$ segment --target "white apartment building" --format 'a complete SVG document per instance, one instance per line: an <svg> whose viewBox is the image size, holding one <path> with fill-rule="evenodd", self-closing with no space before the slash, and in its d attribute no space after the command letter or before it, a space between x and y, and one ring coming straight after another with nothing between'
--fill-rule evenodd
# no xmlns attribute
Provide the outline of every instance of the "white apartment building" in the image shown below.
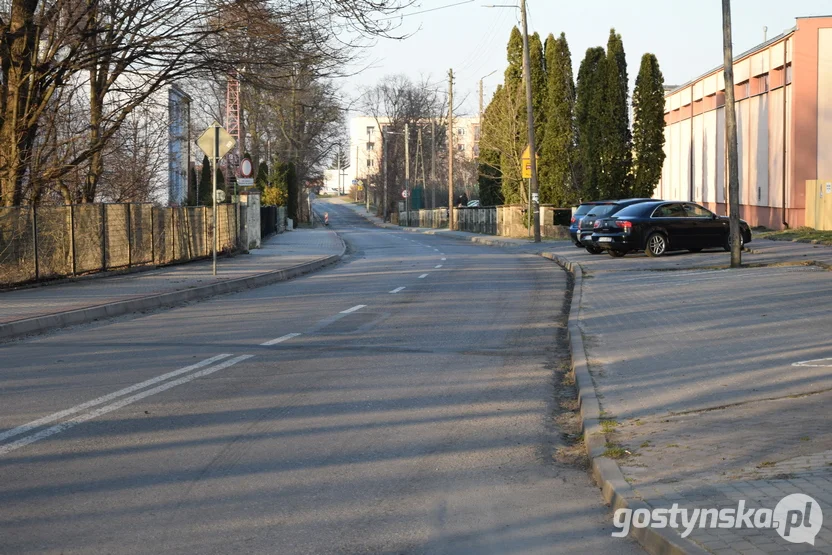
<svg viewBox="0 0 832 555"><path fill-rule="evenodd" d="M354 180L361 180L367 183L368 177L381 171L382 155L381 127L389 123L389 118L376 118L369 116L357 116L350 119L349 134L349 151L350 167L343 171L342 184L344 191L348 192ZM479 153L480 121L478 117L461 116L454 118L454 149L466 159L476 159ZM327 171L325 178L327 191L336 191L338 187L337 171ZM429 141L427 137L424 146L425 156L429 157Z"/></svg>

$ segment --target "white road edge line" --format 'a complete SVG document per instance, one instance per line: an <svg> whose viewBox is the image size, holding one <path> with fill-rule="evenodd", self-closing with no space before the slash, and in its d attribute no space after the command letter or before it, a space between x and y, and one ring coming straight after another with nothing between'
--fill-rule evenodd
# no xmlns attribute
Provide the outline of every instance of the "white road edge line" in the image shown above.
<svg viewBox="0 0 832 555"><path fill-rule="evenodd" d="M220 354L197 363L153 378L75 406L49 415L1 433L0 434L0 441L22 434L36 428L109 401L168 379L214 363L231 356L231 354Z"/></svg>
<svg viewBox="0 0 832 555"><path fill-rule="evenodd" d="M242 361L253 357L255 355L241 355L217 365L165 383L156 387L80 415L34 434L22 438L14 442L0 446L0 456L25 446L69 429L79 424L119 409L145 398L194 380L200 377L206 376L234 365Z"/></svg>
<svg viewBox="0 0 832 555"><path fill-rule="evenodd" d="M436 265L435 268L435 269L439 269L442 268L443 265L439 264L440 265Z"/></svg>
<svg viewBox="0 0 832 555"><path fill-rule="evenodd" d="M342 314L348 314L356 311L366 307L368 305L357 305L353 307L346 310L339 312Z"/></svg>
<svg viewBox="0 0 832 555"><path fill-rule="evenodd" d="M269 346L277 344L293 338L301 335L301 333L291 333L281 337L259 344L262 346Z"/></svg>
<svg viewBox="0 0 832 555"><path fill-rule="evenodd" d="M423 274L418 277L418 279L422 279L426 278L429 274L425 273L427 274Z"/></svg>
<svg viewBox="0 0 832 555"><path fill-rule="evenodd" d="M405 289L405 287L399 287L395 289L390 291L389 293L394 294L399 292Z"/></svg>

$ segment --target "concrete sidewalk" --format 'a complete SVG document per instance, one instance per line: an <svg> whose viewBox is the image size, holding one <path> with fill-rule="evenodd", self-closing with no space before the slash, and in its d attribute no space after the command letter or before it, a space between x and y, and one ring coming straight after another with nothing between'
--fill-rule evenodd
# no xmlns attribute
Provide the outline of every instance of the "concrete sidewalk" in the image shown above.
<svg viewBox="0 0 832 555"><path fill-rule="evenodd" d="M322 229L303 229L277 235L263 242L262 248L254 250L247 254L218 258L218 276L211 276L211 260L201 261L134 273L111 276L104 275L73 281L63 281L33 288L0 292L0 339L39 332L52 328L91 321L95 319L176 304L198 298L240 290L290 278L319 268L340 259L345 249L344 243L333 231Z"/></svg>

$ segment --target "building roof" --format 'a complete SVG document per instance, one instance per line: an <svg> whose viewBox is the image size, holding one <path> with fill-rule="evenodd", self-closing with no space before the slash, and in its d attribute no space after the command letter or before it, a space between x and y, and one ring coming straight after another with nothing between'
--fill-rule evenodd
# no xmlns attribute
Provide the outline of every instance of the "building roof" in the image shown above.
<svg viewBox="0 0 832 555"><path fill-rule="evenodd" d="M797 27L795 26L772 38L738 55L734 55L734 64L765 49L771 45L786 39L796 31ZM724 68L724 63L716 67L687 82L672 89L665 94L665 98L670 96L681 90L686 88L703 79ZM800 20L805 18L796 18Z"/></svg>

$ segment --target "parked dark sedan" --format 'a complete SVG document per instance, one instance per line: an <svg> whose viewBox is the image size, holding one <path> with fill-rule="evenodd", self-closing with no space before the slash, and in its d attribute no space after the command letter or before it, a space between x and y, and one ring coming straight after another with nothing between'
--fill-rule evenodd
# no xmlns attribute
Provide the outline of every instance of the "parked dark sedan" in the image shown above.
<svg viewBox="0 0 832 555"><path fill-rule="evenodd" d="M584 248L584 246L581 242L580 238L578 234L579 226L584 216L595 207L611 201L594 201L580 204L573 214L571 218L570 226L569 230L571 239L577 248Z"/></svg>
<svg viewBox="0 0 832 555"><path fill-rule="evenodd" d="M584 247L590 254L600 254L604 250L594 243L591 236L594 232L594 224L597 219L605 217L610 217L629 206L655 200L656 199L638 198L631 199L599 201L592 203L591 209L586 213L580 221L578 227L578 235L580 246Z"/></svg>
<svg viewBox="0 0 832 555"><path fill-rule="evenodd" d="M698 252L706 248L723 248L730 252L729 229L729 218L715 214L695 203L656 201L629 206L616 213L614 217L597 219L594 224L593 242L615 257L623 256L630 252L643 250L648 256L658 257L672 250L688 250L692 252ZM741 240L743 244L751 242L751 232L747 223L741 220Z"/></svg>

